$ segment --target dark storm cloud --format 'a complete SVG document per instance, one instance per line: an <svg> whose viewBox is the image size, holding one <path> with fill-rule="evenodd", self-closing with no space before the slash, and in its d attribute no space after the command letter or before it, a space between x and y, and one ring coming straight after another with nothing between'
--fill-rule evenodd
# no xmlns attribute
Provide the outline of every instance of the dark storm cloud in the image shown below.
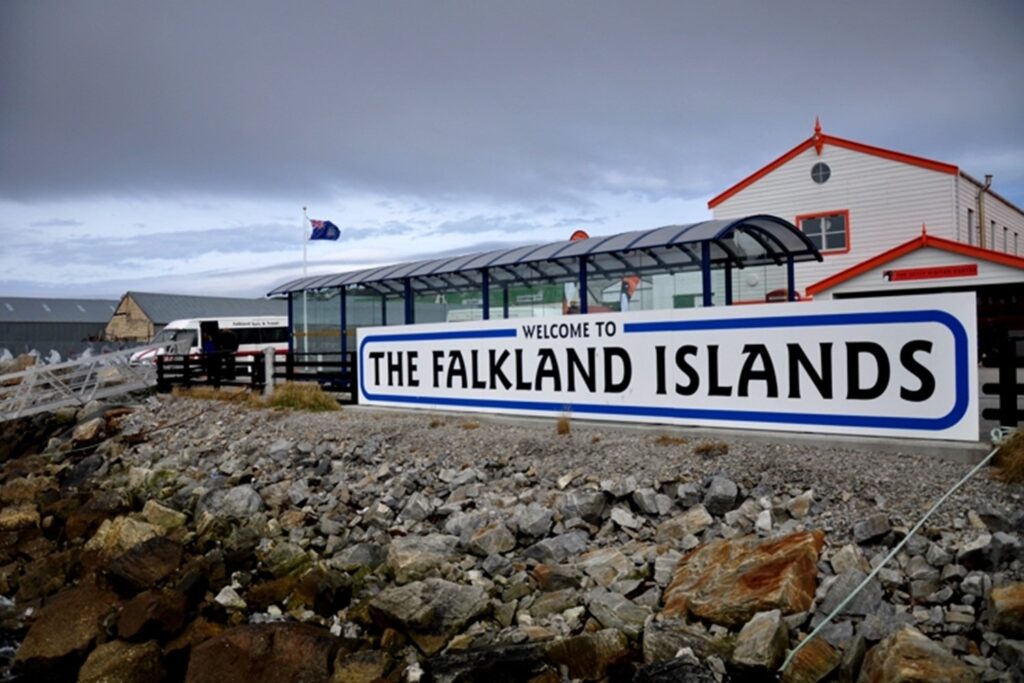
<svg viewBox="0 0 1024 683"><path fill-rule="evenodd" d="M1024 5L1020 2L716 3L435 2L421 3L72 1L4 0L0 13L0 197L23 201L94 195L177 196L192 193L311 198L366 191L441 199L521 200L586 204L589 193L629 193L652 199L709 197L809 135L815 115L821 115L826 131L956 163L965 158L1011 158L996 184L1013 199L1023 195L1021 126Z"/></svg>

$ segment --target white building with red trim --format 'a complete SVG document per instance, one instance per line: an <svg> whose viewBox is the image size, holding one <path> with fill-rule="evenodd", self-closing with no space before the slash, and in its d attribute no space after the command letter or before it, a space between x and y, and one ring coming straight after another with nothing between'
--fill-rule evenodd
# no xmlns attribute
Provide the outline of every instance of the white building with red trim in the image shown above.
<svg viewBox="0 0 1024 683"><path fill-rule="evenodd" d="M797 289L804 291L816 285L914 239L925 224L929 236L976 248L980 272L988 270L982 251L1024 256L1024 211L991 190L991 176L983 184L960 170L957 166L828 135L816 121L814 135L710 200L708 205L716 219L765 213L789 218L811 238L822 251L824 261L799 264L796 269ZM785 284L772 281L773 273L766 269L763 274L749 273L740 278L738 300L763 300L766 293ZM916 289L904 280L896 280L897 288ZM969 285L968 276L960 275L956 283Z"/></svg>

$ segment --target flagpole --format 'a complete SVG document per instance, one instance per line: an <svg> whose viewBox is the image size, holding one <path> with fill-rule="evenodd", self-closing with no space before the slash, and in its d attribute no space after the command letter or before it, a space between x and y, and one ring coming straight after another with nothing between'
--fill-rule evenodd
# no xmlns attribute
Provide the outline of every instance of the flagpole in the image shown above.
<svg viewBox="0 0 1024 683"><path fill-rule="evenodd" d="M303 213L302 235L303 243L303 277L307 278L307 247L308 243L307 234L307 227L309 223L306 206L303 206ZM303 345L303 353L308 353L308 324L307 291L304 287L302 292L303 316Z"/></svg>
<svg viewBox="0 0 1024 683"><path fill-rule="evenodd" d="M301 230L301 236L303 248L303 278L307 277L307 233L308 218L306 205L303 208L303 220Z"/></svg>

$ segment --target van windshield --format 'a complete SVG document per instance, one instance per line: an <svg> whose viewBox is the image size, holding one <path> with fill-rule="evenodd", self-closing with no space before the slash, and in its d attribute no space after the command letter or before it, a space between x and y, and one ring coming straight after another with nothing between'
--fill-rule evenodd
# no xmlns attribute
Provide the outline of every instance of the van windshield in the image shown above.
<svg viewBox="0 0 1024 683"><path fill-rule="evenodd" d="M155 335L151 343L155 343L174 342L188 340L188 346L193 346L195 339L195 331L187 329L165 329Z"/></svg>

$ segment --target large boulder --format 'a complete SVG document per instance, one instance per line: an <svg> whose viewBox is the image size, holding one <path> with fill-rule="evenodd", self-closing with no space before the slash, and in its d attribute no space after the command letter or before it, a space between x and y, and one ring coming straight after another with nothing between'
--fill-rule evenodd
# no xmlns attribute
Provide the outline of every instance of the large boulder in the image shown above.
<svg viewBox="0 0 1024 683"><path fill-rule="evenodd" d="M1024 583L1016 583L992 589L990 597L993 629L1011 638L1018 639L1024 639Z"/></svg>
<svg viewBox="0 0 1024 683"><path fill-rule="evenodd" d="M156 641L134 644L116 640L101 645L92 651L80 670L78 678L79 683L149 683L164 680L166 673L162 664L160 647Z"/></svg>
<svg viewBox="0 0 1024 683"><path fill-rule="evenodd" d="M432 578L397 587L386 589L370 600L369 607L370 613L379 624L405 632L426 655L433 655L444 647L450 639L464 627L487 610L489 605L487 594L482 588L457 584L441 579Z"/></svg>
<svg viewBox="0 0 1024 683"><path fill-rule="evenodd" d="M817 584L817 562L824 540L824 532L814 530L763 541L751 538L729 540L717 539L701 546L683 556L669 585L663 595L665 616L693 616L730 627L738 627L750 620L756 613L778 609L785 615L806 611L811 607Z"/></svg>
<svg viewBox="0 0 1024 683"><path fill-rule="evenodd" d="M107 615L117 610L118 601L116 595L91 583L85 583L57 595L42 608L17 652L16 662L31 672L55 672L79 662L87 650L103 633L103 622Z"/></svg>
<svg viewBox="0 0 1024 683"><path fill-rule="evenodd" d="M789 643L788 629L779 609L758 613L744 625L737 638L732 660L734 665L745 670L757 671L765 674L774 672L782 661Z"/></svg>
<svg viewBox="0 0 1024 683"><path fill-rule="evenodd" d="M978 680L975 673L951 654L941 645L931 640L919 631L909 626L901 629L867 652L858 679L859 683L924 683L938 681L949 683L973 683Z"/></svg>
<svg viewBox="0 0 1024 683"><path fill-rule="evenodd" d="M435 572L443 564L453 559L458 541L458 537L442 534L431 534L424 536L409 536L394 539L388 547L387 565L398 583L406 583L424 578Z"/></svg>
<svg viewBox="0 0 1024 683"><path fill-rule="evenodd" d="M325 629L304 624L285 622L269 624L249 625L232 628L194 648L191 653L186 676L186 683L319 683L329 680L333 660L340 641Z"/></svg>
<svg viewBox="0 0 1024 683"><path fill-rule="evenodd" d="M212 490L202 496L196 504L195 517L198 533L203 534L214 528L220 523L245 520L257 513L265 510L265 502L258 492L250 485L241 485L230 488Z"/></svg>
<svg viewBox="0 0 1024 683"><path fill-rule="evenodd" d="M607 677L610 668L629 659L631 655L627 637L621 632L615 629L605 629L592 633L588 633L554 642L548 649L548 657L556 665L565 666L571 679L581 679L587 681L603 680Z"/></svg>
<svg viewBox="0 0 1024 683"><path fill-rule="evenodd" d="M97 552L102 559L112 559L122 555L137 546L161 535L162 531L159 527L127 516L122 516L105 520L93 536L85 545L85 550Z"/></svg>

